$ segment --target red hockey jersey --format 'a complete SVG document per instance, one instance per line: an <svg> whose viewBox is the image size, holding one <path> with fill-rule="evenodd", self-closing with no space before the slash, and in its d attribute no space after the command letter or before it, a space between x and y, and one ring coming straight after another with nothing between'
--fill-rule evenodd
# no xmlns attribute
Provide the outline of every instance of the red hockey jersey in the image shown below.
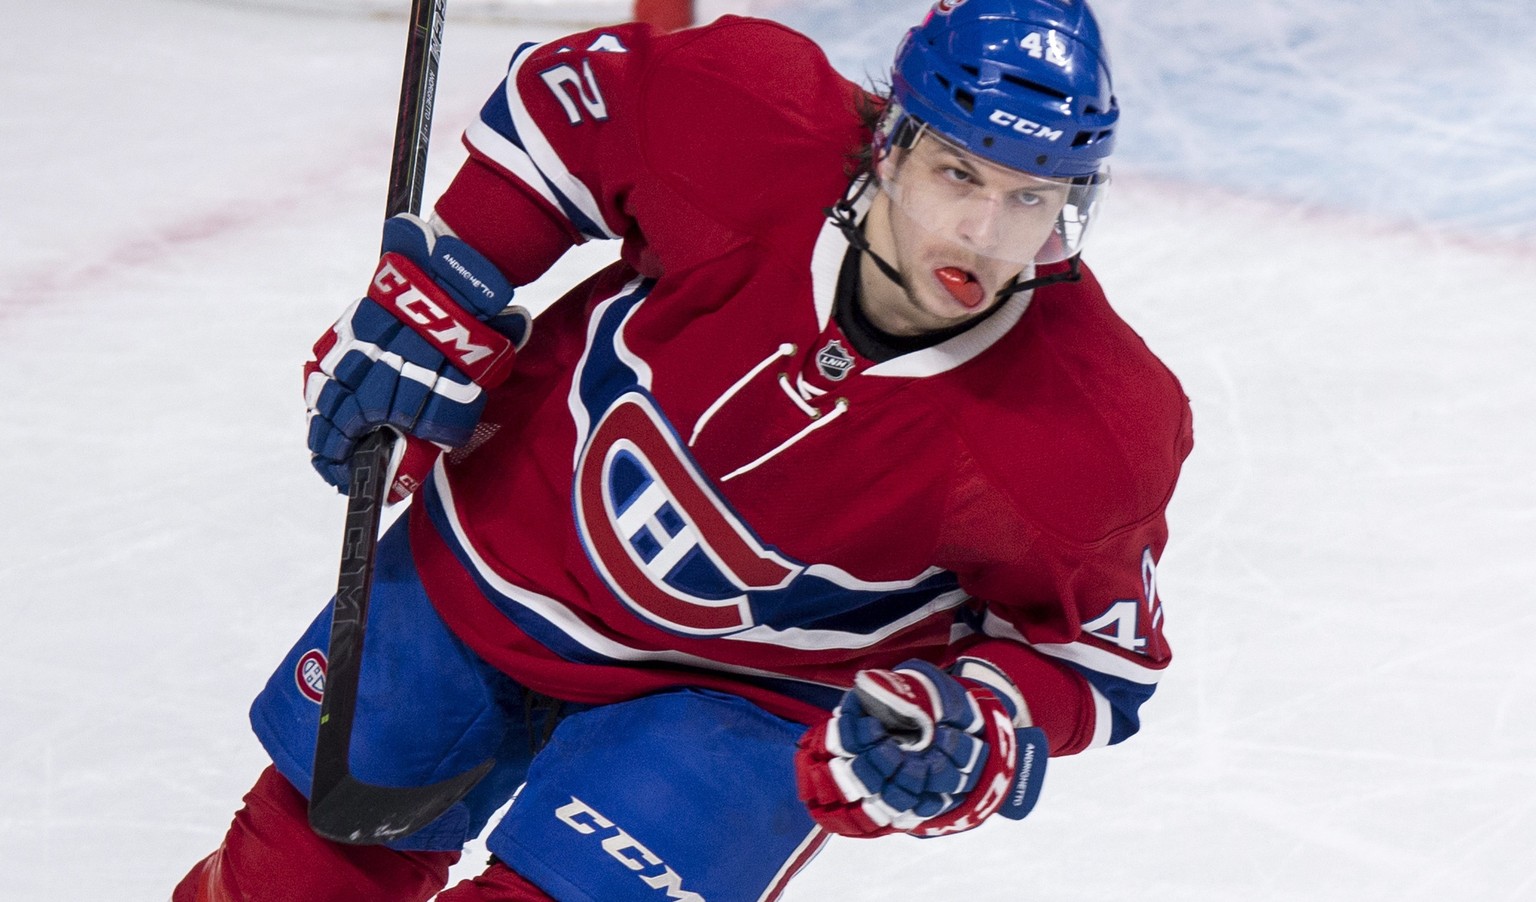
<svg viewBox="0 0 1536 902"><path fill-rule="evenodd" d="M837 74L810 40L774 23L732 17L673 35L627 24L518 49L506 79L464 138L472 155L436 206L438 216L521 285L535 278L577 241L619 238L623 258L543 312L510 380L492 395L475 443L440 463L411 513L412 548L432 600L453 630L488 660L539 692L587 703L616 700L674 685L704 686L743 695L782 715L810 723L836 703L857 670L920 657L944 664L965 653L990 659L1012 675L1057 755L1123 740L1169 659L1154 571L1165 540L1164 509L1191 443L1189 408L1176 380L1107 305L1093 277L1016 296L975 327L938 345L878 363L860 357L833 319L833 293L848 243L823 212L847 191L853 158L871 137L857 110L863 92Z"/></svg>

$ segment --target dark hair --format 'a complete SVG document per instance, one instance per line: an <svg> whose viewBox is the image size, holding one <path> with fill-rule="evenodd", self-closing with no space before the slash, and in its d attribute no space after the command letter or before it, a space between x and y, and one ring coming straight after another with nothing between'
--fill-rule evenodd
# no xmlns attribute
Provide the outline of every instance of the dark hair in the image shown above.
<svg viewBox="0 0 1536 902"><path fill-rule="evenodd" d="M890 101L889 87L877 86L867 91L861 91L855 101L854 110L867 137L865 141L848 155L848 175L854 179L873 173L876 160L876 150L874 137Z"/></svg>

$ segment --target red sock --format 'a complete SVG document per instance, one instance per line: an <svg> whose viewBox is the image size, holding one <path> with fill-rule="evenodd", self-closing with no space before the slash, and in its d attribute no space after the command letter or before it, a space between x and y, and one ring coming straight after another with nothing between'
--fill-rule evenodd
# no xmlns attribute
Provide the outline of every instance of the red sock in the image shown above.
<svg viewBox="0 0 1536 902"><path fill-rule="evenodd" d="M461 882L438 896L438 902L554 902L553 898L501 863L496 861L485 872L471 880Z"/></svg>
<svg viewBox="0 0 1536 902"><path fill-rule="evenodd" d="M380 846L351 846L322 839L308 827L306 799L269 765L248 794L220 848L193 868L175 889L172 902L356 902L363 899L381 902L424 902L446 883L448 870L459 859L460 852L400 852Z"/></svg>

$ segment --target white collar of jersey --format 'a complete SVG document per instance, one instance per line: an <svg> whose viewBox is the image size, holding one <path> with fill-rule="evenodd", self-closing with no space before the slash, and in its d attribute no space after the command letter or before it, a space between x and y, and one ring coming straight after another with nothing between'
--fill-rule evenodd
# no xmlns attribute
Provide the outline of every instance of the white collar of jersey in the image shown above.
<svg viewBox="0 0 1536 902"><path fill-rule="evenodd" d="M861 375L910 378L934 375L954 368L977 356L995 343L1017 323L1029 306L1034 291L1026 291L1009 296L998 310L976 326L937 345L902 355L861 371ZM848 239L837 225L829 219L824 222L813 251L811 266L813 297L818 328L825 330L833 314L837 284L843 260L849 248ZM866 216L872 202L873 192L862 190L863 185L854 185L855 213L860 222ZM1021 277L1028 279L1032 273L1032 269Z"/></svg>
<svg viewBox="0 0 1536 902"><path fill-rule="evenodd" d="M818 329L825 330L834 312L837 286L844 258L849 248L848 238L830 217L824 221L813 251L811 266L814 302ZM872 193L865 190L864 180L860 179L851 189L855 218L861 222L867 214L872 202Z"/></svg>

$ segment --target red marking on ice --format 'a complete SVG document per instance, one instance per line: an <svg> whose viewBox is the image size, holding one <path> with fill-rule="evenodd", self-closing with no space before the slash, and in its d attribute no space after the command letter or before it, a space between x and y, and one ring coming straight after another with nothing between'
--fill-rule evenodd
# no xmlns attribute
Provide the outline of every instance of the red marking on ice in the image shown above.
<svg viewBox="0 0 1536 902"><path fill-rule="evenodd" d="M229 197L220 205L215 197L209 199L214 206L200 210L189 210L163 224L134 230L134 234L117 239L103 238L95 245L105 248L94 255L75 247L61 247L58 261L8 275L0 286L0 325L68 295L101 285L106 291L125 274L142 273L198 245L229 237L266 224L299 217L295 212L320 198L350 191L345 186L353 174L377 159L377 136L371 136L368 142L327 154L324 163L311 171L296 173L283 182L281 190L254 197ZM262 192L269 186L253 181L249 190Z"/></svg>
<svg viewBox="0 0 1536 902"><path fill-rule="evenodd" d="M62 295L111 281L117 274L142 271L184 250L189 245L224 237L274 218L291 206L268 202L197 213L111 247L95 258L73 265L68 260L11 278L0 292L0 323Z"/></svg>

